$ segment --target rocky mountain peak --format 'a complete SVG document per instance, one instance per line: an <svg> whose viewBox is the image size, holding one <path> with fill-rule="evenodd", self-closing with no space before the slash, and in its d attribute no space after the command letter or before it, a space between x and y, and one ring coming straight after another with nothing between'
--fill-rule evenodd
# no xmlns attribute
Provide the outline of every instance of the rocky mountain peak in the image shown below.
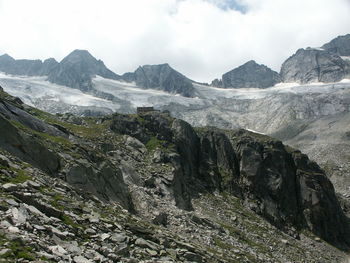
<svg viewBox="0 0 350 263"><path fill-rule="evenodd" d="M73 63L71 64L80 63L89 63L94 64L98 62L97 59L90 54L89 51L76 49L66 56L61 62L62 63Z"/></svg>
<svg viewBox="0 0 350 263"><path fill-rule="evenodd" d="M350 34L346 34L348 35L339 36L327 43L322 46L322 48L328 51L336 54L340 56L350 56Z"/></svg>
<svg viewBox="0 0 350 263"><path fill-rule="evenodd" d="M280 74L284 82L297 82L303 84L303 83L318 82L337 82L341 80L348 74L347 69L347 65L345 61L341 59L338 55L329 52L325 50L313 48L309 48L305 49L300 49L293 55L285 61L282 65Z"/></svg>
<svg viewBox="0 0 350 263"><path fill-rule="evenodd" d="M273 86L281 81L278 73L272 70L265 65L257 64L254 60L250 60L244 64L222 75L222 84L224 88L265 88Z"/></svg>
<svg viewBox="0 0 350 263"><path fill-rule="evenodd" d="M4 61L14 61L14 58L13 58L9 55L7 54L8 53L4 54L0 56L0 60L1 62Z"/></svg>
<svg viewBox="0 0 350 263"><path fill-rule="evenodd" d="M163 64L153 65L147 65L139 66L135 72L131 73L126 73L121 77L126 81L135 81L138 86L148 89L156 89L163 90L170 93L180 94L187 97L193 97L195 93L195 90L192 84L192 81L171 67L167 62Z"/></svg>
<svg viewBox="0 0 350 263"><path fill-rule="evenodd" d="M90 91L93 89L92 78L97 75L101 76L105 78L114 79L118 79L121 77L116 74L107 68L101 60L98 60L94 57L86 50L79 50L77 49L72 52L61 61L53 70L48 73L48 79L50 82L70 87L79 89L83 91Z"/></svg>

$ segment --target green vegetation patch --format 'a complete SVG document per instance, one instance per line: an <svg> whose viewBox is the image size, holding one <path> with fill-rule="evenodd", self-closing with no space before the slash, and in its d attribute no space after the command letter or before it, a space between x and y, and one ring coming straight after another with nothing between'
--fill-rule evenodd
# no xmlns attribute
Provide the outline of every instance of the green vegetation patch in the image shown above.
<svg viewBox="0 0 350 263"><path fill-rule="evenodd" d="M7 262L17 262L17 260L22 259L28 260L31 261L35 260L35 256L32 250L33 250L30 246L26 246L24 242L20 239L8 240L4 235L0 235L0 247L7 248L8 250L5 254L1 255L0 258L3 259L7 260Z"/></svg>
<svg viewBox="0 0 350 263"><path fill-rule="evenodd" d="M157 148L163 148L163 144L167 142L165 141L157 139L155 136L152 136L146 144L146 147L148 151L152 151L156 149Z"/></svg>

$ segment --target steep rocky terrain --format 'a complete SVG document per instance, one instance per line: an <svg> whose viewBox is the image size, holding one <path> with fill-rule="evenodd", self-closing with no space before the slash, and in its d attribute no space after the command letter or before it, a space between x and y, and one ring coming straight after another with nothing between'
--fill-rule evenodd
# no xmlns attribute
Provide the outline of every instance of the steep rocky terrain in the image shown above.
<svg viewBox="0 0 350 263"><path fill-rule="evenodd" d="M133 73L126 73L121 77L126 81L130 82L134 81L139 87L163 90L170 93L176 94L180 94L186 97L192 97L196 94L191 80L186 77L169 66L169 64L161 64L159 65L147 65L141 66Z"/></svg>
<svg viewBox="0 0 350 263"><path fill-rule="evenodd" d="M88 51L84 50L75 50L64 58L54 69L50 71L48 75L48 79L50 82L78 89L84 91L91 91L93 88L92 81L92 77L98 75L105 78L114 79L118 79L121 77L116 74L108 69L101 60L95 59Z"/></svg>
<svg viewBox="0 0 350 263"><path fill-rule="evenodd" d="M300 49L292 56L285 61L282 65L280 74L284 82L311 83L309 82L337 82L343 79L349 75L349 67L347 63L342 58L335 54L324 50L308 48L309 49Z"/></svg>
<svg viewBox="0 0 350 263"><path fill-rule="evenodd" d="M341 262L347 256L338 249L347 250L350 244L348 220L343 213L334 192L333 186L319 167L300 152L285 146L279 141L243 130L222 130L211 128L201 128L195 129L188 124L165 113L150 113L142 115L126 115L116 114L100 118L81 118L70 115L53 116L23 104L20 100L0 91L0 112L1 132L0 145L1 201L0 205L1 225L1 257L6 260L30 261L36 259L45 261L102 262L320 262Z"/></svg>
<svg viewBox="0 0 350 263"><path fill-rule="evenodd" d="M282 140L287 144L292 145L302 150L310 156L313 160L317 161L330 177L339 194L340 193L346 198L350 199L349 191L350 181L350 168L349 164L350 156L349 150L350 144L349 136L350 126L350 116L348 112L343 112L336 114L322 117L317 119L299 120L294 121L272 134L272 136Z"/></svg>
<svg viewBox="0 0 350 263"><path fill-rule="evenodd" d="M251 60L244 64L224 74L223 74L221 82L217 80L213 81L212 85L214 86L228 88L266 88L271 87L282 81L278 73L272 70L266 66L257 64L255 61Z"/></svg>
<svg viewBox="0 0 350 263"><path fill-rule="evenodd" d="M350 56L350 34L346 34L348 35L340 36L339 36L332 40L330 42L323 45L322 48L328 51L336 54L340 56Z"/></svg>

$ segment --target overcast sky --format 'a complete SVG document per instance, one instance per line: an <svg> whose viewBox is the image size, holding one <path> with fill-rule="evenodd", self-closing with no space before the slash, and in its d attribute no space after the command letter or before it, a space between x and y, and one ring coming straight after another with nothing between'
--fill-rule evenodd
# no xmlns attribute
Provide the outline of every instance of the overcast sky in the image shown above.
<svg viewBox="0 0 350 263"><path fill-rule="evenodd" d="M135 70L138 65L168 63L174 68L194 80L209 82L213 79L251 59L279 71L282 62L299 48L308 46L317 47L337 36L350 33L350 0L169 0L25 0L0 0L0 54L7 53L15 58L42 59L53 57L59 61L74 49L88 49L93 56L104 61L107 66L118 74Z"/></svg>

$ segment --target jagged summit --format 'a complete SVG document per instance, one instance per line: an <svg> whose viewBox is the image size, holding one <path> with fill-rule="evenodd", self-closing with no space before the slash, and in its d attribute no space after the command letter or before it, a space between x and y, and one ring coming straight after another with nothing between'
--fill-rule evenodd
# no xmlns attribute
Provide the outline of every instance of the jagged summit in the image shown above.
<svg viewBox="0 0 350 263"><path fill-rule="evenodd" d="M138 67L135 72L131 73L127 73L122 76L126 81L133 81L139 86L145 88L159 89L167 92L176 94L180 94L187 97L194 97L195 91L191 80L172 68L167 62L163 64L155 65L146 65Z"/></svg>
<svg viewBox="0 0 350 263"><path fill-rule="evenodd" d="M212 85L220 85L225 88L264 88L271 87L280 82L282 82L277 72L274 71L264 65L257 64L254 60L250 60L244 64L222 75L222 82L217 80L213 81Z"/></svg>
<svg viewBox="0 0 350 263"><path fill-rule="evenodd" d="M350 34L346 34L348 35L339 36L327 43L322 46L322 48L328 51L336 54L340 56L350 56Z"/></svg>
<svg viewBox="0 0 350 263"><path fill-rule="evenodd" d="M335 54L327 51L319 49L308 48L306 49L300 49L293 55L285 61L282 65L280 74L284 82L297 82L303 84L303 83L318 82L337 82L341 80L346 77L348 73L347 64L342 58Z"/></svg>
<svg viewBox="0 0 350 263"><path fill-rule="evenodd" d="M85 50L76 49L66 56L61 62L62 63L69 63L67 62L74 63L84 62L87 63L96 63L96 61L97 61L95 57L93 57L89 51Z"/></svg>
<svg viewBox="0 0 350 263"><path fill-rule="evenodd" d="M97 75L101 76L105 78L114 79L120 79L120 76L116 74L107 68L101 60L98 60L94 57L86 50L79 50L77 49L72 52L61 61L53 70L49 72L48 77L49 81L57 84L64 85L70 87L79 89L83 91L90 91L93 89L92 78Z"/></svg>

